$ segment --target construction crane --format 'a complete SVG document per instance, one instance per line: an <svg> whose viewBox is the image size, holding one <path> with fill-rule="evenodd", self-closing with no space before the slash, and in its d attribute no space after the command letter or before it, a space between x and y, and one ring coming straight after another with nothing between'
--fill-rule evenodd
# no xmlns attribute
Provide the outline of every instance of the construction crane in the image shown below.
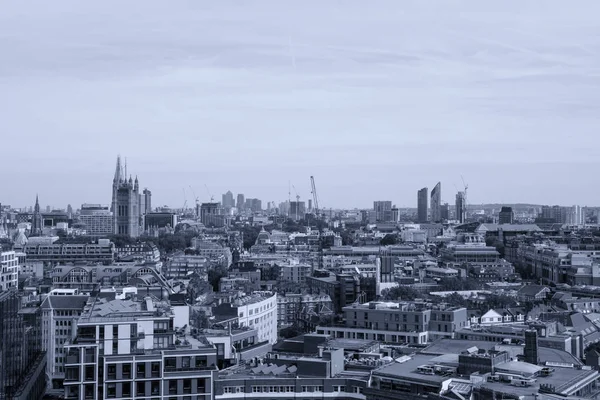
<svg viewBox="0 0 600 400"><path fill-rule="evenodd" d="M211 193L207 185L206 184L204 185L208 194L210 198L210 201L211 203L214 202L214 197Z"/></svg>
<svg viewBox="0 0 600 400"><path fill-rule="evenodd" d="M185 214L185 211L187 207L187 199L186 195L185 188L181 189L183 190L184 202L182 209L182 214Z"/></svg>
<svg viewBox="0 0 600 400"><path fill-rule="evenodd" d="M315 216L319 217L319 208L318 197L315 183L314 178L313 176L310 176L312 190L311 191L313 198L313 207L315 212Z"/></svg>
<svg viewBox="0 0 600 400"><path fill-rule="evenodd" d="M464 206L464 213L466 219L467 207L468 197L467 193L468 189L468 184L466 184L464 179L462 175L461 174L461 179L463 183L464 189L464 198L463 202Z"/></svg>
<svg viewBox="0 0 600 400"><path fill-rule="evenodd" d="M195 208L194 213L195 211L196 216L198 216L200 207L198 206L200 205L199 198L196 194L191 185L189 187L191 192L192 192L195 202L196 207Z"/></svg>

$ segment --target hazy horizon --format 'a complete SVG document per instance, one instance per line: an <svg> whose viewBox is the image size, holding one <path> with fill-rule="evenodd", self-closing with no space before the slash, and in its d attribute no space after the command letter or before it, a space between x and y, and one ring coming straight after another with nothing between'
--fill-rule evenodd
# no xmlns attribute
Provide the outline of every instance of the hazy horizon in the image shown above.
<svg viewBox="0 0 600 400"><path fill-rule="evenodd" d="M288 199L288 181L294 185L303 201L310 197L310 176L314 174L322 208L367 208L376 200L389 200L401 207L416 207L418 189L442 182L442 200L453 205L456 188L462 189L461 174L469 185L469 204L512 203L599 205L597 184L587 179L599 165L600 79L600 3L588 0L572 4L557 0L486 2L459 0L284 2L268 0L247 3L232 1L206 2L146 0L89 2L32 0L6 3L0 16L0 98L4 167L0 171L4 187L0 202L18 207L32 205L38 192L41 204L79 208L82 203L109 203L117 154L127 158L130 173L153 192L153 206L182 207L186 188L188 205L194 203L189 185L202 201L209 201L206 184L217 202L227 190L278 203Z"/></svg>

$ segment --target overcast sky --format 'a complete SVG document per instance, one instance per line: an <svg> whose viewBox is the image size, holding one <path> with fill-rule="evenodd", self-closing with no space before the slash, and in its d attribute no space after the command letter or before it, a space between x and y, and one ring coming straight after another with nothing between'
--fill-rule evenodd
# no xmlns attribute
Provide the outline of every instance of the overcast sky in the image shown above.
<svg viewBox="0 0 600 400"><path fill-rule="evenodd" d="M469 185L469 202L517 202L600 205L598 183L600 131L600 1L547 0L531 1L406 1L278 1L40 0L3 2L0 11L0 145L3 155L0 202L17 206L32 205L38 192L41 203L59 207L86 202L109 203L117 153L128 158L129 171L154 193L154 205L183 206L186 187L188 203L193 203L190 185L202 202L209 200L205 184L217 199L227 190L268 201L287 200L289 180L304 200L310 196L310 175L314 175L323 207L367 207L379 199L416 207L417 189L442 182L442 200L454 203L455 186L462 187L461 173Z"/></svg>

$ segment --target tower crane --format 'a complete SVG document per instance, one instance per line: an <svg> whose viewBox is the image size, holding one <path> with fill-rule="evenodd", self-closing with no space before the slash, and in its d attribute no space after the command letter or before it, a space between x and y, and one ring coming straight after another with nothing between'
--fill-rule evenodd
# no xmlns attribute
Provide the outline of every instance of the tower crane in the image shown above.
<svg viewBox="0 0 600 400"><path fill-rule="evenodd" d="M207 185L206 184L204 185L208 194L210 198L210 202L214 202L214 197L211 193Z"/></svg>
<svg viewBox="0 0 600 400"><path fill-rule="evenodd" d="M461 174L461 178L464 188L464 211L465 217L466 219L467 207L468 197L467 193L468 189L468 184L466 184L464 179L462 175Z"/></svg>
<svg viewBox="0 0 600 400"><path fill-rule="evenodd" d="M311 191L313 198L313 205L315 212L315 216L319 217L319 208L318 197L315 183L314 178L313 176L310 176L312 190Z"/></svg>
<svg viewBox="0 0 600 400"><path fill-rule="evenodd" d="M185 188L181 189L183 190L184 202L182 209L182 214L185 214L185 211L187 207L187 199L186 195Z"/></svg>

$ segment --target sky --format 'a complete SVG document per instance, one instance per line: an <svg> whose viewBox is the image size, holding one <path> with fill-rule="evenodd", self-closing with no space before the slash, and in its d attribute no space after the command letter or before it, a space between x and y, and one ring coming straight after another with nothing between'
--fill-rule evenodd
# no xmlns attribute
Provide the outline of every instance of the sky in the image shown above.
<svg viewBox="0 0 600 400"><path fill-rule="evenodd" d="M392 200L396 205L416 207L418 189L442 182L442 200L453 204L456 190L468 183L469 203L516 203L600 205L598 177L600 138L600 2L552 0L484 2L477 0L325 0L286 1L106 0L91 2L76 0L6 0L0 12L0 146L4 167L0 171L0 203L16 206L32 205L38 192L41 204L59 207L84 203L109 203L117 154L127 158L128 170L153 192L153 206L181 207L186 201L219 199L226 190L278 203L298 194L303 201L311 197L310 176L314 175L321 207L370 207L374 200Z"/></svg>

